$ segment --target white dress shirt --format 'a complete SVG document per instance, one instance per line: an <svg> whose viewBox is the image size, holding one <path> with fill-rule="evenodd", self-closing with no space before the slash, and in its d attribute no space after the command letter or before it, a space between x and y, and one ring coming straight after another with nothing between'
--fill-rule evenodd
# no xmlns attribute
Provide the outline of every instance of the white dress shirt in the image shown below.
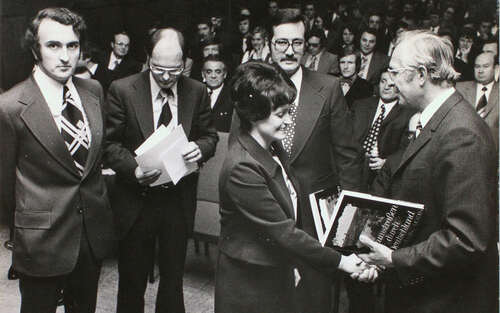
<svg viewBox="0 0 500 313"><path fill-rule="evenodd" d="M373 54L373 52L367 55L365 55L361 54L361 58L365 57L366 58L365 65L363 68L363 63L361 63L362 71L360 70L358 74L358 76L364 79L366 79Z"/></svg>
<svg viewBox="0 0 500 313"><path fill-rule="evenodd" d="M309 69L310 69L311 64L314 58L315 58L314 70L317 72L320 59L323 52L324 51L320 51L319 53L314 56L313 55L309 55L307 60L305 64L305 67Z"/></svg>
<svg viewBox="0 0 500 313"><path fill-rule="evenodd" d="M384 102L380 99L378 103L377 109L373 119L372 121L372 125L374 124L381 112L381 108L382 104L383 103L385 107L385 110L383 118L384 119L388 116L390 112L394 107L397 103L398 101L397 99L391 102L387 103Z"/></svg>
<svg viewBox="0 0 500 313"><path fill-rule="evenodd" d="M486 98L489 103L489 100L494 81L493 81L486 85L480 84L482 83L477 83L476 94L476 99L475 108L477 108L477 106L483 94L482 88L485 87L488 89L483 93L486 93Z"/></svg>
<svg viewBox="0 0 500 313"><path fill-rule="evenodd" d="M62 124L61 120L62 116L62 106L64 101L63 96L63 89L64 85L50 77L37 66L36 65L33 74L34 79L40 90L44 99L48 106L59 132L61 131ZM78 93L70 77L66 84L77 108L81 110L84 120L86 133L90 144L91 142L91 134L87 117Z"/></svg>
<svg viewBox="0 0 500 313"><path fill-rule="evenodd" d="M295 189L285 170L284 169L283 165L277 156L273 156L273 158L279 165L288 190L292 201L294 213L294 219L297 220L297 194Z"/></svg>
<svg viewBox="0 0 500 313"><path fill-rule="evenodd" d="M210 96L210 100L211 102L210 104L212 109L213 109L221 91L224 85L223 83L221 86L215 89L211 89L212 93ZM210 94L210 88L207 88L208 93Z"/></svg>
<svg viewBox="0 0 500 313"><path fill-rule="evenodd" d="M113 70L121 63L122 59L123 58L117 58L113 51L111 53L110 60L108 64L108 68L109 70Z"/></svg>
<svg viewBox="0 0 500 313"><path fill-rule="evenodd" d="M442 92L423 110L420 117L420 121L422 126L423 129L425 126L429 121L435 113L448 98L455 92L455 88L451 87Z"/></svg>
<svg viewBox="0 0 500 313"><path fill-rule="evenodd" d="M161 90L160 86L159 86L150 72L150 78L151 94L153 106L153 113L154 129L156 130L158 126L158 121L163 107L163 103L162 99L158 97ZM178 100L177 91L177 83L170 88L174 96L168 96L168 104L170 108L172 114L172 118L168 126L169 130L174 128L172 126L178 125L178 107L177 98Z"/></svg>

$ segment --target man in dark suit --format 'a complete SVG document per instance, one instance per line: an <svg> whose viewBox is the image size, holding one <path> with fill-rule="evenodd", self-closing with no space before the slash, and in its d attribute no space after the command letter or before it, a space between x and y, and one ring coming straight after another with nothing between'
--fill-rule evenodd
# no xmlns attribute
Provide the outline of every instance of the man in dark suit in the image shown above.
<svg viewBox="0 0 500 313"><path fill-rule="evenodd" d="M233 105L231 97L230 87L225 82L227 75L227 69L223 60L217 56L208 56L204 62L202 72L203 79L205 82L210 99L210 104L215 127L219 132L229 132L233 113Z"/></svg>
<svg viewBox="0 0 500 313"><path fill-rule="evenodd" d="M315 28L310 32L308 33L307 44L307 51L304 55L301 61L301 64L312 71L316 71L320 73L335 75L339 74L338 60L337 56L325 50L326 39L323 31Z"/></svg>
<svg viewBox="0 0 500 313"><path fill-rule="evenodd" d="M367 28L361 32L360 44L361 58L361 65L358 74L358 76L370 82L374 86L377 84L380 78L381 71L388 66L389 58L388 56L378 51L376 51L376 47L378 43L378 30L371 28Z"/></svg>
<svg viewBox="0 0 500 313"><path fill-rule="evenodd" d="M389 166L397 166L408 143L408 124L410 119L417 111L408 107L403 107L399 104L398 97L398 92L396 87L388 72L384 71L381 76L378 88L379 97L371 97L359 100L354 103L352 109L354 116L354 130L357 141L361 149L365 165L363 169L363 182L368 189L377 173L387 162Z"/></svg>
<svg viewBox="0 0 500 313"><path fill-rule="evenodd" d="M95 73L95 78L100 82L106 92L112 81L137 73L141 70L141 64L129 55L130 41L129 35L124 30L113 34L113 41L110 43L112 50L107 56L99 61L97 69Z"/></svg>
<svg viewBox="0 0 500 313"><path fill-rule="evenodd" d="M474 69L474 81L460 82L456 84L457 91L461 93L468 102L473 105L478 113L489 126L498 151L499 114L499 91L498 82L494 81L495 73L495 55L491 53L482 53L476 57Z"/></svg>
<svg viewBox="0 0 500 313"><path fill-rule="evenodd" d="M452 86L459 74L453 69L453 46L449 41L427 32L415 31L405 33L401 42L397 45L390 63L390 72L406 103L421 111L420 124L416 132L416 138L407 148L398 167L390 172L383 170L386 175L384 196L424 204L425 208L412 244L394 251L362 235L361 240L371 249L370 253L360 255L365 261L386 267L393 279L388 282L386 293L386 312L458 313L479 312L498 312L498 260L496 222L497 206L497 171L493 140L487 126L476 113L474 109Z"/></svg>
<svg viewBox="0 0 500 313"><path fill-rule="evenodd" d="M339 83L342 91L345 97L347 106L351 109L352 105L355 100L366 98L373 95L373 86L367 81L357 75L361 62L361 57L359 52L349 51L342 51L339 56L339 66L341 77L340 75Z"/></svg>
<svg viewBox="0 0 500 313"><path fill-rule="evenodd" d="M111 251L113 238L112 216L101 171L101 160L104 129L101 109L104 99L101 86L95 80L83 80L72 76L80 55L80 45L85 35L85 23L81 17L65 8L52 8L39 11L28 28L25 35L26 45L34 57L36 65L32 75L27 79L0 96L0 130L2 137L0 144L0 209L12 217L13 268L20 278L21 312L34 312L55 313L62 290L66 312L95 312L95 307L101 261Z"/></svg>
<svg viewBox="0 0 500 313"><path fill-rule="evenodd" d="M358 189L360 185L360 176L361 164L358 164L357 151L352 136L352 127L350 117L337 78L308 70L300 66L305 48L305 25L295 9L280 10L279 16L273 24L271 46L272 60L287 73L298 91L297 101L291 106L292 123L287 131L287 137L282 142L288 156L287 162L301 184L302 192L302 206L299 211L299 224L302 229L317 238L308 198L309 193L322 189L338 186L347 189ZM304 267L299 270L301 274L301 280L298 287L298 301L301 312L331 312L330 293L331 279L309 267Z"/></svg>
<svg viewBox="0 0 500 313"><path fill-rule="evenodd" d="M213 156L218 138L212 121L207 90L203 84L182 76L184 39L179 31L169 28L157 30L153 33L147 48L150 70L113 82L108 93L108 106L106 159L109 165L116 173L116 189L120 191L120 197L116 199L117 217L121 237L118 262L119 280L117 312L144 312L144 297L150 265L153 261L156 239L159 245L159 259L160 279L155 312L184 312L182 281L186 251L187 239L192 232L196 205L196 192L198 173L193 173L183 178L175 185L171 183L150 187L158 178L161 173L159 169L143 172L136 162L134 152L160 125L170 127L181 124L190 142L182 152L186 163L204 162Z"/></svg>

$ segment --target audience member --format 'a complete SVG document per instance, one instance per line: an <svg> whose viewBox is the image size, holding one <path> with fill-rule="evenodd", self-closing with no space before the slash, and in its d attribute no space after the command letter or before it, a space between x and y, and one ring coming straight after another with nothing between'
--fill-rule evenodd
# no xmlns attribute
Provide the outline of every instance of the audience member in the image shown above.
<svg viewBox="0 0 500 313"><path fill-rule="evenodd" d="M489 126L498 151L499 116L499 93L498 82L495 81L495 66L494 62L495 55L491 53L487 52L478 55L475 60L474 71L474 80L472 81L460 82L456 84L457 91L461 93L468 102L473 105L477 112Z"/></svg>
<svg viewBox="0 0 500 313"><path fill-rule="evenodd" d="M347 52L339 55L339 60L340 78L339 83L347 104L348 108L351 108L353 103L355 100L369 97L373 95L373 86L367 81L357 75L361 64L361 56L359 52Z"/></svg>
<svg viewBox="0 0 500 313"><path fill-rule="evenodd" d="M387 51L387 55L390 57L391 56L400 37L402 33L409 30L409 25L404 22L400 21L394 25L390 32L392 39L389 44Z"/></svg>
<svg viewBox="0 0 500 313"><path fill-rule="evenodd" d="M251 62L240 65L235 74L232 89L232 97L241 122L239 136L229 149L220 176L221 224L215 293L215 313L232 313L236 312L255 313L269 312L278 313L288 313L296 311L293 305L294 291L294 274L299 263L306 263L320 270L324 276L330 276L338 269L349 274L358 273L368 281L375 279L377 275L375 268L368 268L353 254L345 256L330 248L321 246L318 240L296 226L300 201L298 200L299 184L287 168L287 156L280 143L287 135L286 128L293 122L287 110L296 98L296 88L284 72L270 65L259 62Z"/></svg>
<svg viewBox="0 0 500 313"><path fill-rule="evenodd" d="M268 43L268 34L265 28L261 26L257 26L251 31L250 38L251 36L252 49L245 52L242 58L241 63L245 63L251 60L256 60L265 62L269 62L271 57L270 54L270 49Z"/></svg>
<svg viewBox="0 0 500 313"><path fill-rule="evenodd" d="M158 241L160 278L156 303L156 312L185 312L183 297L183 277L187 240L192 233L196 206L196 190L198 174L194 173L184 177L175 185L171 182L153 186L162 173L159 169L143 171L138 165L134 152L161 124L169 129L181 124L189 142L182 152L185 163L201 163L213 156L218 138L213 123L210 108L210 102L205 85L182 75L183 65L184 38L176 29L159 29L151 35L147 48L150 70L113 82L110 87L107 98L108 103L105 157L112 170L116 172L116 188L122 192L115 200L116 210L115 214L120 233L118 260L119 281L117 303L117 312L144 312L144 295L151 266L153 262L156 240Z"/></svg>
<svg viewBox="0 0 500 313"><path fill-rule="evenodd" d="M303 8L304 22L305 20L306 29L306 33L310 31L314 26L314 22L316 15L316 11L315 2L313 1L307 0L309 1L305 1Z"/></svg>
<svg viewBox="0 0 500 313"><path fill-rule="evenodd" d="M373 85L377 84L380 78L381 71L388 65L389 57L386 55L375 50L378 42L377 35L377 30L369 28L362 31L360 41L361 60L361 64L359 69L358 76L368 81Z"/></svg>
<svg viewBox="0 0 500 313"><path fill-rule="evenodd" d="M364 235L359 238L372 252L358 255L369 263L384 267L393 280L387 281L385 293L385 311L389 313L430 312L454 313L485 312L495 312L498 308L498 258L496 225L497 203L497 157L494 152L495 146L488 128L472 107L452 86L458 74L453 68L453 48L451 42L428 32L414 31L406 33L396 48L390 62L390 73L398 89L408 105L422 112L414 141L408 146L398 166L390 172L385 166L376 180L381 183L383 195L391 198L423 204L425 210L420 220L420 228L409 246L393 250L376 242Z"/></svg>
<svg viewBox="0 0 500 313"><path fill-rule="evenodd" d="M357 47L355 39L357 38L357 34L356 29L353 25L349 24L345 24L341 29L340 43L336 49L329 52L339 55L343 53L351 53L358 49L357 48Z"/></svg>
<svg viewBox="0 0 500 313"><path fill-rule="evenodd" d="M110 44L112 51L104 58L99 61L95 74L95 78L100 82L105 92L107 91L111 82L117 79L137 73L141 70L141 64L129 55L130 41L129 35L124 31L119 31L113 35L113 39Z"/></svg>
<svg viewBox="0 0 500 313"><path fill-rule="evenodd" d="M73 77L80 53L80 46L84 44L86 36L86 24L80 16L66 8L47 8L38 12L29 25L24 38L26 48L31 52L36 64L33 73L25 80L0 96L0 130L2 137L0 144L0 210L12 219L12 264L15 275L19 277L19 289L21 297L20 312L40 312L55 313L62 292L65 312L95 313L99 278L102 259L111 253L114 238L113 221L107 197L105 184L101 174L101 161L103 137L103 115L104 97L102 87L95 81Z"/></svg>
<svg viewBox="0 0 500 313"><path fill-rule="evenodd" d="M460 81L467 81L473 79L473 60L478 53L476 44L475 46L475 41L476 37L473 29L467 28L463 28L459 34L457 47L455 55L454 68L461 74L459 80Z"/></svg>
<svg viewBox="0 0 500 313"><path fill-rule="evenodd" d="M246 15L240 15L238 21L238 34L235 38L235 40L232 44L231 52L233 56L233 60L234 64L240 64L244 53L252 49L250 28L251 26L250 21L250 17Z"/></svg>
<svg viewBox="0 0 500 313"><path fill-rule="evenodd" d="M307 50L301 60L301 64L310 70L320 72L320 73L336 75L339 73L338 56L326 51L325 46L326 39L323 32L319 29L313 28L307 35L307 40L306 42Z"/></svg>
<svg viewBox="0 0 500 313"><path fill-rule="evenodd" d="M227 75L227 68L222 58L215 55L210 55L204 61L202 71L203 80L207 87L208 94L210 98L210 104L215 127L219 132L229 132L233 113L233 106L230 93L230 87L225 82Z"/></svg>

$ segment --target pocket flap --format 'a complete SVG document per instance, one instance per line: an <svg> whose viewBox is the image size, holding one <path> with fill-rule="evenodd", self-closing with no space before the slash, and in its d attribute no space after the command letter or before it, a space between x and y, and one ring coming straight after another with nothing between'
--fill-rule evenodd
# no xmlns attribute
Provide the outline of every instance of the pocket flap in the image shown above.
<svg viewBox="0 0 500 313"><path fill-rule="evenodd" d="M15 211L15 227L21 228L38 229L50 229L51 225L51 212L19 212Z"/></svg>

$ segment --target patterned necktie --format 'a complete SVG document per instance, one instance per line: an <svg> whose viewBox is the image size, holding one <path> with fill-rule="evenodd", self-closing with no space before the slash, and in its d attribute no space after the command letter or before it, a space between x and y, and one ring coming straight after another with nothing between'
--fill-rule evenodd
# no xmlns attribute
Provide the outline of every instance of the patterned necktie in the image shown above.
<svg viewBox="0 0 500 313"><path fill-rule="evenodd" d="M421 132L423 128L423 127L421 123L420 119L419 119L416 126L415 137L416 138L418 137Z"/></svg>
<svg viewBox="0 0 500 313"><path fill-rule="evenodd" d="M366 56L362 56L361 59L361 64L360 68L358 72L358 76L360 76L362 78L366 79L365 70L366 70L366 66L368 58Z"/></svg>
<svg viewBox="0 0 500 313"><path fill-rule="evenodd" d="M289 115L290 113L291 122L288 126L285 131L286 132L286 136L283 140L283 144L289 158L291 155L293 143L293 140L295 132L296 119L297 113L297 109L298 105L295 104L295 103L290 106Z"/></svg>
<svg viewBox="0 0 500 313"><path fill-rule="evenodd" d="M84 167L87 159L89 146L89 140L87 134L87 129L84 120L83 112L76 106L68 87L64 85L63 90L63 102L61 114L61 133L68 149L74 161L80 175L83 175Z"/></svg>
<svg viewBox="0 0 500 313"><path fill-rule="evenodd" d="M380 113L371 127L368 134L363 143L363 148L368 155L377 141L377 140L379 133L381 124L384 118L385 110L385 106L383 102L381 105L381 109Z"/></svg>
<svg viewBox="0 0 500 313"><path fill-rule="evenodd" d="M317 58L316 56L313 56L308 68L313 71L317 70L316 69L316 66L315 66Z"/></svg>
<svg viewBox="0 0 500 313"><path fill-rule="evenodd" d="M168 101L168 96L173 97L173 93L171 89L161 89L158 95L158 99L161 99L162 103L162 110L158 120L157 127L161 126L163 124L166 128L172 119L172 114Z"/></svg>
<svg viewBox="0 0 500 313"><path fill-rule="evenodd" d="M483 94L482 95L477 105L476 110L478 112L482 109L487 105L487 100L486 95L487 87L484 86L482 89Z"/></svg>

